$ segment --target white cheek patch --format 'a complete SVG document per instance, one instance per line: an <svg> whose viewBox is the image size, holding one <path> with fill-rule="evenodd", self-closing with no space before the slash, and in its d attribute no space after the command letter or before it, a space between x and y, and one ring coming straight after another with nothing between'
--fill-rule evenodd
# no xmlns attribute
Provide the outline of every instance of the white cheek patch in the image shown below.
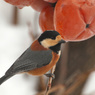
<svg viewBox="0 0 95 95"><path fill-rule="evenodd" d="M49 48L50 46L47 42L46 40L42 41L41 43L45 48Z"/></svg>
<svg viewBox="0 0 95 95"><path fill-rule="evenodd" d="M62 39L61 36L57 36L56 39L52 40L54 39L43 39L45 40L41 41L41 45L42 45L46 48L47 48L57 45L60 40Z"/></svg>
<svg viewBox="0 0 95 95"><path fill-rule="evenodd" d="M42 41L41 40L41 44L46 48L48 48L56 45L57 44L56 40L46 39Z"/></svg>

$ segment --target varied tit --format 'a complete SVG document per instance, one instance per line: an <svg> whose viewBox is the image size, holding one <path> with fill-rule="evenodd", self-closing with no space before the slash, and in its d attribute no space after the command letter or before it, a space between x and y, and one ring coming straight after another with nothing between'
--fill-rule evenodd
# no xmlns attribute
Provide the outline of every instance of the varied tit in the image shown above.
<svg viewBox="0 0 95 95"><path fill-rule="evenodd" d="M58 61L60 57L60 52L61 44L64 43L65 43L65 42L57 31L45 31L38 39L34 41L32 45L19 57L13 64L6 72L4 76L0 78L0 84L1 84L8 79L14 75L20 73L24 73L22 72L26 73L39 76L43 75L43 74L47 76L49 76L52 74L46 74L46 72L48 72Z"/></svg>

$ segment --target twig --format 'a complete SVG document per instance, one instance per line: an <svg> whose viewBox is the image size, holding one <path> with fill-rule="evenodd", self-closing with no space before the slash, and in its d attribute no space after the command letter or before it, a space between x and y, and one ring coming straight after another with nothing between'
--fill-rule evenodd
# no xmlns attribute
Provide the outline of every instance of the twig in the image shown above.
<svg viewBox="0 0 95 95"><path fill-rule="evenodd" d="M78 76L74 83L67 89L66 89L65 93L64 91L62 95L68 95L72 93L74 91L76 91L74 90L80 86L80 85L86 81L90 73L95 70L95 68L93 68L79 75ZM67 81L68 81L68 80L67 79Z"/></svg>
<svg viewBox="0 0 95 95"><path fill-rule="evenodd" d="M32 24L29 22L28 21L27 26L28 24L29 34L33 41L36 39L36 38L33 32L32 28Z"/></svg>
<svg viewBox="0 0 95 95"><path fill-rule="evenodd" d="M71 94L72 92L75 91L77 87L78 88L79 86L86 81L87 78L88 78L88 77L91 72L95 71L95 67L87 71L84 72L85 73L79 74L76 76L76 74L75 74L71 76L71 79L69 79L67 80L65 85L58 85L54 87L52 89L50 84L50 88L48 87L49 89L47 90L48 93L45 94L46 95L50 94L50 93L54 92L60 89L60 90L63 90L63 94L62 95L68 95ZM37 95L44 95L45 91L43 91L37 94ZM53 82L49 79L48 85L50 83L51 84ZM71 85L70 86L69 88L66 88L67 85L69 85L69 82ZM75 80L75 82L71 84L71 81L70 80ZM76 77L76 79L75 78ZM54 72L54 71L53 72ZM74 77L75 76L75 77ZM51 82L50 82L51 81ZM51 88L51 89L50 88Z"/></svg>
<svg viewBox="0 0 95 95"><path fill-rule="evenodd" d="M49 94L58 90L65 90L65 86L60 84L61 85L57 85L51 88L48 92L48 94ZM35 95L44 95L45 91L43 91L41 92Z"/></svg>
<svg viewBox="0 0 95 95"><path fill-rule="evenodd" d="M51 89L52 77L50 77L48 83L46 90L45 95L48 95L49 90ZM56 66L56 64L51 70L51 74L54 74Z"/></svg>
<svg viewBox="0 0 95 95"><path fill-rule="evenodd" d="M13 24L16 25L18 24L18 11L17 7L13 7Z"/></svg>
<svg viewBox="0 0 95 95"><path fill-rule="evenodd" d="M45 90L46 88L46 86L44 76L40 76L39 79L40 77L40 85L42 90Z"/></svg>
<svg viewBox="0 0 95 95"><path fill-rule="evenodd" d="M78 70L74 73L64 82L66 86L68 86L73 83L74 80L76 80L77 76L81 74L82 73Z"/></svg>
<svg viewBox="0 0 95 95"><path fill-rule="evenodd" d="M78 77L78 79L76 79L76 81L67 89L63 95L69 95L70 94L78 87L84 82L85 82L88 77L89 73L87 74L83 74Z"/></svg>

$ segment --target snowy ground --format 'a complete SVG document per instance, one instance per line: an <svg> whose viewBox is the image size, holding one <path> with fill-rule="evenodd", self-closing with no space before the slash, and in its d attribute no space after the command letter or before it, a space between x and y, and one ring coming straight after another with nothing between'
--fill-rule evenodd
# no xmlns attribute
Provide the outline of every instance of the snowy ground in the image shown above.
<svg viewBox="0 0 95 95"><path fill-rule="evenodd" d="M20 9L19 18L19 24L18 26L14 26L11 24L12 20L12 7L11 5L6 3L2 0L0 0L0 78L3 74L4 75L5 72L12 64L22 53L25 49L29 47L32 42L28 32L28 28L26 23L29 21L33 21L33 15L35 11L30 7L27 7L21 10ZM0 86L0 95L35 95L36 91L35 92L37 78L32 76L29 76L25 77L25 75L21 74L22 75L17 75L13 77ZM87 83L84 88L83 93L83 95L95 95L95 93L93 94L88 94L95 91L95 72L93 72L90 76Z"/></svg>

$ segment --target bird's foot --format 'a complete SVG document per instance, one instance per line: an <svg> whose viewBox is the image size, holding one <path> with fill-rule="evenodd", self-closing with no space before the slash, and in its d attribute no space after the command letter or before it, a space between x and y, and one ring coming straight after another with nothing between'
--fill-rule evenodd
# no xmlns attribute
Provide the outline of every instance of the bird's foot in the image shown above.
<svg viewBox="0 0 95 95"><path fill-rule="evenodd" d="M55 74L49 73L47 74L43 74L47 77L52 77L52 79L55 79Z"/></svg>

